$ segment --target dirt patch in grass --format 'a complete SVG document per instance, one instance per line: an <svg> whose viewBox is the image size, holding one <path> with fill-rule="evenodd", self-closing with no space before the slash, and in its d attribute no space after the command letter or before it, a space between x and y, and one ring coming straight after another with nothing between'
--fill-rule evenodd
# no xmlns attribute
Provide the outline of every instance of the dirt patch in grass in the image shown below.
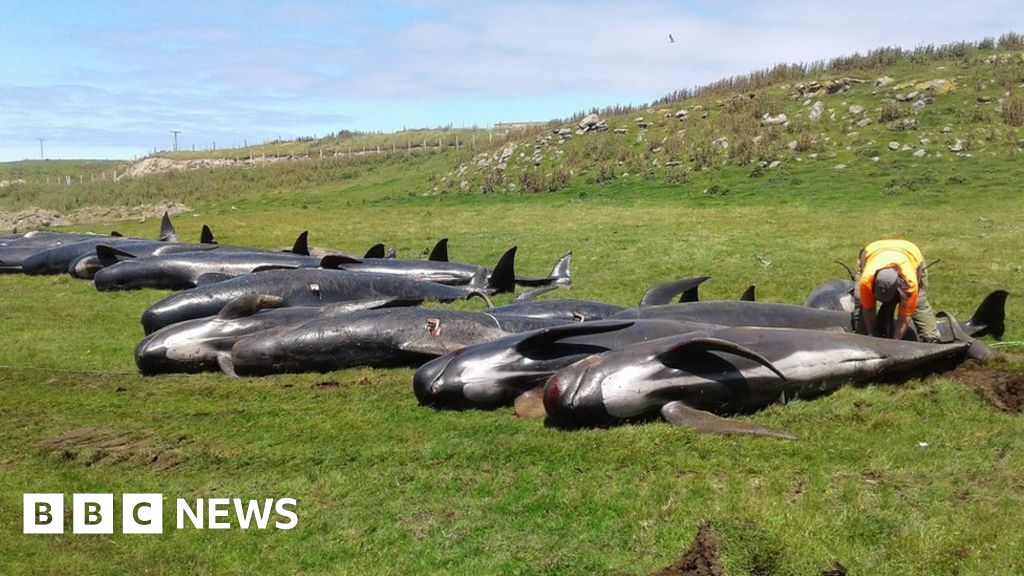
<svg viewBox="0 0 1024 576"><path fill-rule="evenodd" d="M127 464L131 466L145 466L160 471L176 467L185 460L180 452L152 438L114 430L87 427L72 430L60 435L40 440L35 444L48 456L64 462L77 462L89 467L100 463L113 464Z"/></svg>
<svg viewBox="0 0 1024 576"><path fill-rule="evenodd" d="M837 561L833 561L831 564L820 572L820 576L847 576L847 569L842 564Z"/></svg>
<svg viewBox="0 0 1024 576"><path fill-rule="evenodd" d="M681 558L671 565L651 575L652 576L723 576L725 572L719 557L718 549L721 544L721 538L711 527L709 523L705 522L700 525L694 540L689 549Z"/></svg>
<svg viewBox="0 0 1024 576"><path fill-rule="evenodd" d="M1024 371L1005 361L995 361L984 364L969 362L952 371L944 373L942 377L949 378L966 385L975 391L989 402L993 406L1001 411L1013 414L1020 414L1024 409Z"/></svg>

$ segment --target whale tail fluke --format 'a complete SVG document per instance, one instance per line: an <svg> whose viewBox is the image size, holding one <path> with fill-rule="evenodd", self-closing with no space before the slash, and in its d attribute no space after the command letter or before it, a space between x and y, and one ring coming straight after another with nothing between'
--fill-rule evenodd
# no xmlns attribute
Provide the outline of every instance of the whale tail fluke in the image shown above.
<svg viewBox="0 0 1024 576"><path fill-rule="evenodd" d="M974 337L980 337L986 335L992 335L996 340L1001 339L1005 331L1005 304L1009 293L1004 290L997 290L990 293L980 304L967 324Z"/></svg>

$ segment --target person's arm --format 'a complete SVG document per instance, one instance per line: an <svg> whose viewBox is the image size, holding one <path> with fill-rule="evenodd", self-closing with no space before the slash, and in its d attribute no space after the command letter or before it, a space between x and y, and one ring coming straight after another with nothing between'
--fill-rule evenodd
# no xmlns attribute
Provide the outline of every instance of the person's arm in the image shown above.
<svg viewBox="0 0 1024 576"><path fill-rule="evenodd" d="M902 340L906 334L909 327L912 311L909 306L912 295L916 306L916 291L911 295L899 289L898 296L900 301L897 314L898 318L892 334L892 338L898 340Z"/></svg>
<svg viewBox="0 0 1024 576"><path fill-rule="evenodd" d="M865 307L862 309L862 313L866 336L873 336L877 317L876 311L874 306L869 307Z"/></svg>
<svg viewBox="0 0 1024 576"><path fill-rule="evenodd" d="M896 325L893 331L892 338L896 340L902 340L905 336L909 327L909 317L900 316L897 321Z"/></svg>

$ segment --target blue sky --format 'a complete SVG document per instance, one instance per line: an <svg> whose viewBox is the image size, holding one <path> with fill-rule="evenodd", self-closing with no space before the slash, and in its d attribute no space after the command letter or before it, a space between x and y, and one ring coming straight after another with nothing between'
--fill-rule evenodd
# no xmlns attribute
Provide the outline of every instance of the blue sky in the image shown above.
<svg viewBox="0 0 1024 576"><path fill-rule="evenodd" d="M811 2L774 0L722 2L658 1L422 1L334 2L314 0L259 1L130 1L0 0L0 161L40 158L40 138L46 158L133 158L173 146L172 130L178 130L181 149L225 147L348 130L384 131L445 125L486 127L496 122L563 118L592 107L645 103L670 92L787 62L808 62L880 47L946 43L1024 31L1024 0Z"/></svg>

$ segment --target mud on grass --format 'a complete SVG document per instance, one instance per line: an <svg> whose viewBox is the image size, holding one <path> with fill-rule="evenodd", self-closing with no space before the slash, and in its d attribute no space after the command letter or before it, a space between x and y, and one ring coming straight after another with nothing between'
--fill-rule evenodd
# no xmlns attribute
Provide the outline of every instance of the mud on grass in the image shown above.
<svg viewBox="0 0 1024 576"><path fill-rule="evenodd" d="M169 470L181 464L185 459L178 450L152 438L141 435L127 433L115 430L90 427L74 429L62 434L40 440L35 444L47 457L54 458L62 462L76 462L88 467L100 463L124 463L135 466L145 466L155 471Z"/></svg>
<svg viewBox="0 0 1024 576"><path fill-rule="evenodd" d="M1012 414L1021 414L1024 409L1024 372L1021 368L1021 356L1011 358L999 358L984 364L973 362L966 363L952 371L944 373L941 377L951 379L968 386L995 408L1001 411Z"/></svg>
<svg viewBox="0 0 1024 576"><path fill-rule="evenodd" d="M696 535L689 549L675 562L669 566L650 574L649 576L725 576L726 572L719 554L719 549L723 543L721 536L714 530L709 522L705 521L699 527ZM821 576L846 576L847 570L840 562L833 560L817 574Z"/></svg>
<svg viewBox="0 0 1024 576"><path fill-rule="evenodd" d="M725 576L724 568L719 556L718 550L721 545L721 538L712 528L708 522L704 522L699 527L693 542L690 547L681 558L671 565L651 575L652 576Z"/></svg>

